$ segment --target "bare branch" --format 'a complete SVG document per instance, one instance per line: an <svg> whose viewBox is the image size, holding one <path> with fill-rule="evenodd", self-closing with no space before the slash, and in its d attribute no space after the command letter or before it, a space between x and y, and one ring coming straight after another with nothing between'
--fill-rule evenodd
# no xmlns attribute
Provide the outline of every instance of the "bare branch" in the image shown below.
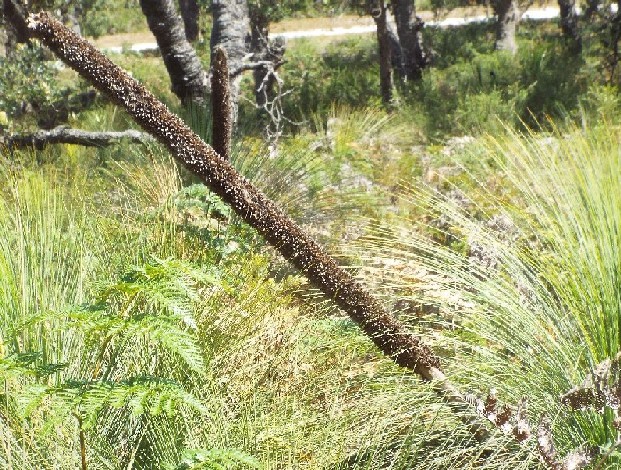
<svg viewBox="0 0 621 470"><path fill-rule="evenodd" d="M84 146L88 146L103 147L118 143L122 140L127 139L134 143L142 143L155 140L150 134L135 130L128 130L117 132L95 132L69 128L65 127L57 127L51 130L39 130L30 134L14 134L6 136L0 136L0 143L5 145L10 149L14 149L32 147L42 150L45 146L53 144L72 144Z"/></svg>
<svg viewBox="0 0 621 470"><path fill-rule="evenodd" d="M276 70L288 61L283 60L274 62L272 61L262 61L244 62L238 67L230 71L229 76L233 78L241 74L246 71L251 70L257 70L261 69Z"/></svg>

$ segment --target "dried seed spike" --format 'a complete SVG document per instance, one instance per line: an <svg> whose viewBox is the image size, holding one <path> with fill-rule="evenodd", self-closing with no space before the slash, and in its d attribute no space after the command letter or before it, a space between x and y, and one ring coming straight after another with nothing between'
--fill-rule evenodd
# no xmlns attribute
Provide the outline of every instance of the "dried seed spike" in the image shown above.
<svg viewBox="0 0 621 470"><path fill-rule="evenodd" d="M30 34L39 39L67 64L127 111L141 126L169 148L174 157L195 174L215 193L231 206L242 219L254 228L289 261L306 276L312 284L330 298L356 322L381 351L401 366L411 369L427 380L438 379L438 390L446 394L448 403L463 403L463 398L449 382L439 368L439 360L433 352L391 315L349 274L344 271L304 232L271 201L240 175L208 145L204 142L141 85L83 39L44 13L29 16L27 24Z"/></svg>
<svg viewBox="0 0 621 470"><path fill-rule="evenodd" d="M489 391L488 396L485 402L484 413L490 421L495 422L495 419L493 420L489 417L496 414L496 407L498 402L496 389L491 388Z"/></svg>
<svg viewBox="0 0 621 470"><path fill-rule="evenodd" d="M230 160L231 141L233 116L230 95L229 73L228 60L225 49L220 46L216 46L213 51L212 62L211 89L212 88L211 98L212 114L212 144L215 151L225 160Z"/></svg>
<svg viewBox="0 0 621 470"><path fill-rule="evenodd" d="M506 405L504 405L501 411L497 414L496 424L504 430L506 422L507 424L511 418L513 413L512 412L510 408Z"/></svg>

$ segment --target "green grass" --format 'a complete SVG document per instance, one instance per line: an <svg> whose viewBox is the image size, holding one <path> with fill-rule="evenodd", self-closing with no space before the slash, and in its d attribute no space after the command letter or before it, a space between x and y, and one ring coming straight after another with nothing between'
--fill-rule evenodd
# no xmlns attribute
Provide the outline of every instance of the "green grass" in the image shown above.
<svg viewBox="0 0 621 470"><path fill-rule="evenodd" d="M466 152L463 161L482 159L487 169L467 176L476 183L468 187L465 204L452 196L463 178L437 187L406 187L401 208L412 210L412 217L400 218L375 228L355 252L363 268L360 275L377 288L401 313L401 318L429 335L428 341L443 353L448 375L483 398L489 389L497 389L501 400L514 405L523 396L527 398L531 425L535 427L544 413L553 419L556 442L562 455L585 443L604 448L614 442L616 434L607 415L601 416L591 411L571 413L560 404L559 397L581 381L599 363L616 355L619 349L619 256L617 249L621 210L615 195L619 190L619 128L606 124L589 130L572 129L547 135L506 133L498 138L487 138ZM449 244L440 244L430 237L442 218L441 231L450 233ZM508 468L517 464L512 457L503 461L489 460L490 468ZM532 450L528 459L533 465L539 457ZM437 465L432 459L424 469Z"/></svg>
<svg viewBox="0 0 621 470"><path fill-rule="evenodd" d="M330 469L537 468L541 465L532 440L523 446L496 430L485 443L477 443L432 388L379 354L353 323L324 301L218 199L172 162L161 147L120 145L102 150L71 146L7 155L0 164L0 381L0 466L8 468L78 468L80 464L80 417L89 468L321 468ZM523 27L520 56L493 54L480 26L453 34L433 31L433 44L442 54L420 83L399 89L399 108L384 111L378 104L375 46L371 39L348 40L319 51L312 42L296 41L282 75L293 89L286 107L288 115L305 123L288 129L275 151L264 144L254 109L244 107L231 162L356 272L369 288L440 355L448 376L463 389L484 397L491 387L510 405L526 395L532 427L544 413L552 417L554 436L561 455L583 444L605 447L617 438L609 416L590 411L570 413L558 399L600 362L619 352L619 234L621 220L617 90L599 83L590 61L568 63L554 36ZM175 108L160 60L129 55L119 61ZM72 118L71 124L93 130L123 129L131 125L126 115L110 105L99 105ZM182 115L201 135L209 136L209 116L195 108ZM478 136L465 145L440 143L464 132ZM542 116L556 117L558 129Z"/></svg>

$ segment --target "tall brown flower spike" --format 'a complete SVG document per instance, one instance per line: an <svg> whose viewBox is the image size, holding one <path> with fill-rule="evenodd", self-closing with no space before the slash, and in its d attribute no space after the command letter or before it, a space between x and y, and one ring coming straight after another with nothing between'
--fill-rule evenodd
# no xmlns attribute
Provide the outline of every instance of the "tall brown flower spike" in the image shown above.
<svg viewBox="0 0 621 470"><path fill-rule="evenodd" d="M215 193L231 206L242 219L254 228L289 261L306 276L312 284L332 300L354 320L381 350L398 364L414 371L426 380L439 379L444 383L445 375L439 370L439 361L433 352L391 315L347 273L271 201L251 184L194 133L141 85L87 42L45 13L29 15L27 24L30 34L39 39L67 64L128 112L142 127L169 148L176 159L197 176ZM451 397L457 394L453 387L443 384L444 389Z"/></svg>
<svg viewBox="0 0 621 470"><path fill-rule="evenodd" d="M232 111L230 95L228 59L226 52L222 47L218 46L213 50L211 84L212 118L212 144L215 151L225 160L229 160L230 156L232 127Z"/></svg>

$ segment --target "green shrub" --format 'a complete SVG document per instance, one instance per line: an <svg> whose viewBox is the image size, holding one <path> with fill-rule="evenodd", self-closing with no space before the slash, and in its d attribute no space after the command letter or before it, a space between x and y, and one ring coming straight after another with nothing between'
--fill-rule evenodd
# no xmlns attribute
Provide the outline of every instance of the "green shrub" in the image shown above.
<svg viewBox="0 0 621 470"><path fill-rule="evenodd" d="M46 59L43 48L36 45L31 46L18 45L15 55L9 58L0 58L0 109L4 110L10 116L20 115L28 104L38 107L44 107L59 99L62 95L58 85L56 64Z"/></svg>

